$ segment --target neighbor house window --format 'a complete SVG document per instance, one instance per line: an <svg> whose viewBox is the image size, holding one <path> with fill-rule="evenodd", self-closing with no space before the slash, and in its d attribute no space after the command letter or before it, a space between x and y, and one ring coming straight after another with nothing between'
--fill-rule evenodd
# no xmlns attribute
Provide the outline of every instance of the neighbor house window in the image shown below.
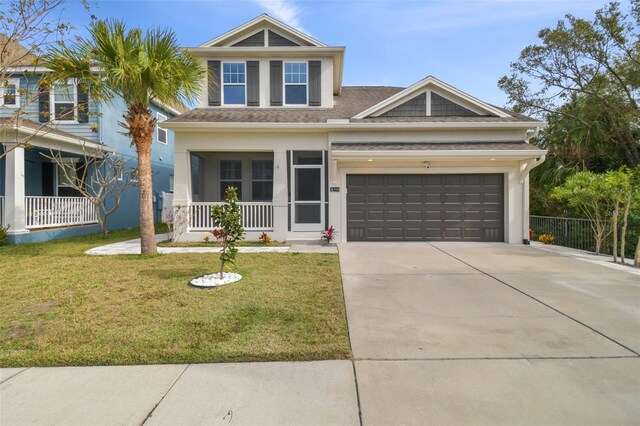
<svg viewBox="0 0 640 426"><path fill-rule="evenodd" d="M246 82L245 63L223 63L223 103L226 105L245 105L246 93Z"/></svg>
<svg viewBox="0 0 640 426"><path fill-rule="evenodd" d="M252 201L271 201L273 197L273 160L252 160Z"/></svg>
<svg viewBox="0 0 640 426"><path fill-rule="evenodd" d="M19 79L10 79L6 81L0 87L0 106L11 107L17 108L20 104L19 91Z"/></svg>
<svg viewBox="0 0 640 426"><path fill-rule="evenodd" d="M166 144L168 143L168 135L167 133L168 131L157 126L157 139L159 143ZM158 112L156 115L157 115L157 122L159 123L164 121L168 118L166 116Z"/></svg>
<svg viewBox="0 0 640 426"><path fill-rule="evenodd" d="M75 111L77 103L76 85L71 83L69 84L54 84L51 93L52 119L58 121L75 121Z"/></svg>
<svg viewBox="0 0 640 426"><path fill-rule="evenodd" d="M220 160L220 199L224 201L226 189L229 187L236 187L238 199L241 199L242 189L242 160Z"/></svg>
<svg viewBox="0 0 640 426"><path fill-rule="evenodd" d="M307 105L307 63L302 62L300 63L285 63L284 82L285 100L285 104L290 105Z"/></svg>

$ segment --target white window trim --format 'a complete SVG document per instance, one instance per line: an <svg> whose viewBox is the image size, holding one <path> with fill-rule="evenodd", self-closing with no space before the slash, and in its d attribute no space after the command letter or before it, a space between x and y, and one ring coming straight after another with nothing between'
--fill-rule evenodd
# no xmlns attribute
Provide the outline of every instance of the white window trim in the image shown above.
<svg viewBox="0 0 640 426"><path fill-rule="evenodd" d="M159 112L156 112L156 121L157 119L156 128L156 140L161 144L168 145L169 139L168 129L161 129L157 124L157 123L165 121L167 118L167 116ZM160 141L160 132L164 132L165 136L165 142Z"/></svg>
<svg viewBox="0 0 640 426"><path fill-rule="evenodd" d="M282 92L283 100L283 106L298 107L309 107L309 66L308 61L283 61L282 72L283 94ZM303 85L302 83L286 83L286 64L306 64L306 83L303 83L306 87L306 103L302 104L286 104L286 85L294 86L298 86Z"/></svg>
<svg viewBox="0 0 640 426"><path fill-rule="evenodd" d="M221 97L221 106L233 108L242 108L247 106L247 60L235 60L233 61L221 61L220 79ZM245 72L245 83L243 84L244 88L244 104L226 104L224 97L224 89L225 85L236 86L242 85L238 83L224 83L224 64L244 64Z"/></svg>
<svg viewBox="0 0 640 426"><path fill-rule="evenodd" d="M78 95L77 90L77 83L75 80L71 80L67 83L73 86L73 108L74 120L57 120L55 116L55 90L54 88L56 83L52 84L49 90L50 112L51 122L54 124L78 124L79 122L77 118L78 101L77 98Z"/></svg>
<svg viewBox="0 0 640 426"><path fill-rule="evenodd" d="M6 80L6 85L14 85L16 89L15 96L15 104L11 104L5 105L4 102L4 91L5 87L4 83L0 85L0 106L8 108L20 108L20 79L16 78L10 78Z"/></svg>

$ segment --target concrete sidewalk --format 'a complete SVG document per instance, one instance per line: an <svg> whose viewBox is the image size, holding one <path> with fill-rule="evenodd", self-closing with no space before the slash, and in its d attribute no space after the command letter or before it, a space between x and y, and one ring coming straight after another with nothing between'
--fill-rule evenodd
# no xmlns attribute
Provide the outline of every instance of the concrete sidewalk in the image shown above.
<svg viewBox="0 0 640 426"><path fill-rule="evenodd" d="M333 254L337 253L337 247L333 245L309 244L295 244L288 246L277 247L269 246L252 246L238 247L239 253L326 253ZM119 255L128 254L133 255L140 254L140 239L129 240L100 246L87 250L84 254L93 255ZM196 253L216 253L222 250L218 247L158 247L158 253L165 254ZM156 242L167 241L169 238L168 234L159 234L156 237Z"/></svg>
<svg viewBox="0 0 640 426"><path fill-rule="evenodd" d="M250 425L267 424L288 425L359 425L359 415L353 366L350 361L319 361L315 362L283 362L171 365L1 369L0 425L216 425L227 424Z"/></svg>

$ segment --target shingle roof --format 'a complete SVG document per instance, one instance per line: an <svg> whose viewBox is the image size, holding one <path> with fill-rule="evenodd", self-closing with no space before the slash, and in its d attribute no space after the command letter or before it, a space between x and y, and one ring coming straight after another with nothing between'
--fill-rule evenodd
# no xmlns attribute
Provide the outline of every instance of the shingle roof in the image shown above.
<svg viewBox="0 0 640 426"><path fill-rule="evenodd" d="M338 143L332 143L332 150L341 151L411 151L434 150L535 150L543 151L538 148L525 142L519 142L470 142L448 143Z"/></svg>
<svg viewBox="0 0 640 426"><path fill-rule="evenodd" d="M33 53L21 45L4 34L0 33L0 67L4 68L9 67L20 67L24 66L26 67L35 66L37 63L37 56Z"/></svg>
<svg viewBox="0 0 640 426"><path fill-rule="evenodd" d="M169 120L167 122L222 122L241 123L245 122L268 123L323 123L330 119L348 119L353 123L396 122L499 122L538 121L534 119L517 113L507 112L513 116L504 118L492 116L458 117L441 116L437 117L428 116L420 117L376 117L361 119L351 119L357 114L383 101L405 89L400 87L370 86L353 86L349 87L343 87L340 95L334 96L334 108L217 108L197 108Z"/></svg>

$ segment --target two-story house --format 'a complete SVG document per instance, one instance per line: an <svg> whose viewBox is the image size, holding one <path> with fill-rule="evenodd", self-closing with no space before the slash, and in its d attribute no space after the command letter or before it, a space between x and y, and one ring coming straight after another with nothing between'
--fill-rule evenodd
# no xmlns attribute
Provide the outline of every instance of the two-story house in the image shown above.
<svg viewBox="0 0 640 426"><path fill-rule="evenodd" d="M9 241L16 243L42 241L100 232L94 206L70 187L58 165L50 159L52 153L59 152L80 171L86 156L95 153L114 153L126 158L131 169L135 169L137 162L135 150L118 124L125 112L125 104L120 98L108 103L95 101L75 81L45 87L38 82L47 70L35 65L33 55L24 54L21 64L11 64L7 81L0 85L0 147L6 154L0 161L0 225L8 227ZM152 153L155 218L159 221L163 205L162 194L171 192L173 183L173 132L158 128L154 137ZM119 209L109 217L108 228L112 230L139 226L139 204L137 187L124 191ZM150 108L159 122L172 118L184 111L164 105L155 104ZM15 146L17 141L25 141L29 143Z"/></svg>
<svg viewBox="0 0 640 426"><path fill-rule="evenodd" d="M430 76L407 88L374 86L342 87L345 47L329 46L264 14L189 51L198 57L208 69L208 80L203 82L199 107L161 124L175 132L175 206L187 206L187 231L177 237L184 240L200 240L213 226L210 216L210 206L221 201L228 185L238 188L247 236L255 239L263 231L279 240L318 239L322 230L334 225L339 241L415 241L431 240L528 242L528 172L543 161L545 152L529 144L528 139L544 123L489 104Z"/></svg>

